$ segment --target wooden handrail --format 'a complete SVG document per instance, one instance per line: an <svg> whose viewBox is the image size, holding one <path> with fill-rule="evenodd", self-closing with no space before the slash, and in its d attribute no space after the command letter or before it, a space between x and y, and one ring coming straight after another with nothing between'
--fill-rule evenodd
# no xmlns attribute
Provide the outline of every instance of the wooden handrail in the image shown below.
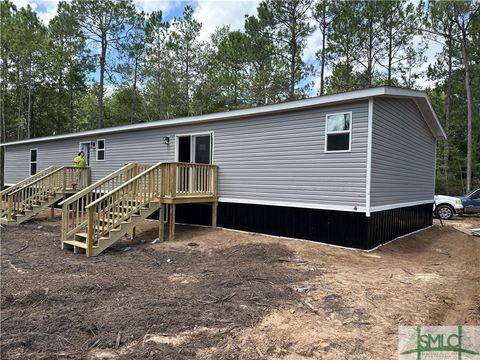
<svg viewBox="0 0 480 360"><path fill-rule="evenodd" d="M53 175L60 172L61 171L66 167L62 166L53 171L33 181L29 183L28 184L29 187L35 186L36 183L40 183L41 182L45 179L52 176ZM22 191L24 189L22 188L20 189L18 189L7 195L9 196L13 196Z"/></svg>
<svg viewBox="0 0 480 360"><path fill-rule="evenodd" d="M88 220L86 206L97 199L109 193L114 190L119 186L133 177L142 169L149 165L141 165L134 163L129 163L112 173L60 203L62 206L62 243L68 239L73 234L86 228L88 224Z"/></svg>
<svg viewBox="0 0 480 360"><path fill-rule="evenodd" d="M14 216L24 213L28 209L32 209L34 206L39 205L50 197L59 192L66 192L67 179L73 180L78 171L85 172L88 176L90 173L90 168L77 168L66 166L62 166L52 170L46 174L35 179L29 182L23 186L7 194L7 204L5 208L2 205L2 217L6 214L7 220L12 220ZM80 187L88 185L89 177L82 176Z"/></svg>
<svg viewBox="0 0 480 360"><path fill-rule="evenodd" d="M22 186L27 185L31 182L32 182L57 168L56 166L51 166L35 174L30 176L19 182L1 191L0 192L0 196L4 196L8 193L12 192Z"/></svg>
<svg viewBox="0 0 480 360"><path fill-rule="evenodd" d="M114 193L120 191L124 188L133 183L142 177L151 170L153 170L157 168L162 165L162 162L159 162L141 173L137 175L114 190L110 193L104 195L86 206L86 210L101 202L107 198Z"/></svg>
<svg viewBox="0 0 480 360"><path fill-rule="evenodd" d="M135 166L135 163L129 163L110 174L85 188L60 203L61 206L70 204L82 197L88 193L94 191L99 187L108 181L116 177L121 173Z"/></svg>
<svg viewBox="0 0 480 360"><path fill-rule="evenodd" d="M87 205L85 208L87 212L87 236L86 240L87 248L87 256L90 256L93 252L94 243L114 229L121 226L122 222L127 220L136 212L140 211L142 207L149 206L150 202L159 197L160 189L161 167L162 162L156 164L119 186L109 193L102 196Z"/></svg>

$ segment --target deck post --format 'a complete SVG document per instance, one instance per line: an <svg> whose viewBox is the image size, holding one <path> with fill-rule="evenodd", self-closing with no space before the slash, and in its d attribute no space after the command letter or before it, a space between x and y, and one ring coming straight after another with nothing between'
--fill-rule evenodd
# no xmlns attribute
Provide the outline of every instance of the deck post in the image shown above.
<svg viewBox="0 0 480 360"><path fill-rule="evenodd" d="M212 205L212 228L216 228L217 226L217 212L218 202L213 202Z"/></svg>
<svg viewBox="0 0 480 360"><path fill-rule="evenodd" d="M159 235L158 237L160 242L163 242L164 240L164 206L160 201L159 214Z"/></svg>
<svg viewBox="0 0 480 360"><path fill-rule="evenodd" d="M93 247L94 227L94 208L92 207L88 209L88 219L87 246L86 253L87 257L93 256Z"/></svg>
<svg viewBox="0 0 480 360"><path fill-rule="evenodd" d="M7 221L9 221L13 219L13 203L12 196L8 195L7 196L8 201L7 212Z"/></svg>
<svg viewBox="0 0 480 360"><path fill-rule="evenodd" d="M175 204L173 203L174 204L170 204L169 221L169 241L173 241L175 237Z"/></svg>
<svg viewBox="0 0 480 360"><path fill-rule="evenodd" d="M51 218L54 218L54 212L55 208L53 203L51 206Z"/></svg>

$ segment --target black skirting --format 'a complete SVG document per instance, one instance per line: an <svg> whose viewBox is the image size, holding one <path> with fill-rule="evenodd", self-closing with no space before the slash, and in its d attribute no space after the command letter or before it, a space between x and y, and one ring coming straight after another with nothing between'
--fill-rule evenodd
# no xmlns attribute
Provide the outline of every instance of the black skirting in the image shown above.
<svg viewBox="0 0 480 360"><path fill-rule="evenodd" d="M305 239L341 246L363 249L371 249L398 237L432 225L432 204L425 204L376 212L372 213L370 217L366 217L365 213L301 208L220 202L218 206L217 217L217 226L226 228L287 237ZM206 225L211 225L211 206L200 204L186 204L176 206L176 222L189 224Z"/></svg>

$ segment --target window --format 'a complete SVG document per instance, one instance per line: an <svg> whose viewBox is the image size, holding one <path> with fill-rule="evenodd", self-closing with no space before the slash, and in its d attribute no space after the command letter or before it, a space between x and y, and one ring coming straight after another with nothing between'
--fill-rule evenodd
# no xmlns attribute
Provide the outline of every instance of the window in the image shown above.
<svg viewBox="0 0 480 360"><path fill-rule="evenodd" d="M37 173L37 149L30 149L30 175L33 175Z"/></svg>
<svg viewBox="0 0 480 360"><path fill-rule="evenodd" d="M325 151L330 152L334 152L351 151L351 128L352 112L347 112L349 113L331 114L326 116L326 124L325 147Z"/></svg>
<svg viewBox="0 0 480 360"><path fill-rule="evenodd" d="M97 161L101 161L105 160L105 140L103 139L98 139L97 142L97 147L96 151L97 155Z"/></svg>

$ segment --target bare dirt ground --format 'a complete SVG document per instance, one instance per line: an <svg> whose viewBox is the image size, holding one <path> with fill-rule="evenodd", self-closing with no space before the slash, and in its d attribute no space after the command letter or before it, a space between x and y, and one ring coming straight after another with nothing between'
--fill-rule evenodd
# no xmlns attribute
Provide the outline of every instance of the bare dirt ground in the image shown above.
<svg viewBox="0 0 480 360"><path fill-rule="evenodd" d="M151 244L157 233L157 222L146 222L137 232L136 242L123 241L94 259L59 249L60 219L49 219L47 213L24 225L1 229L1 359L145 359L397 359L397 326L421 324L435 325L480 324L480 238L467 235L449 226L432 228L393 242L369 253L344 249L318 244L222 230L179 226L176 241ZM480 227L480 218L470 217L459 221L470 227Z"/></svg>

